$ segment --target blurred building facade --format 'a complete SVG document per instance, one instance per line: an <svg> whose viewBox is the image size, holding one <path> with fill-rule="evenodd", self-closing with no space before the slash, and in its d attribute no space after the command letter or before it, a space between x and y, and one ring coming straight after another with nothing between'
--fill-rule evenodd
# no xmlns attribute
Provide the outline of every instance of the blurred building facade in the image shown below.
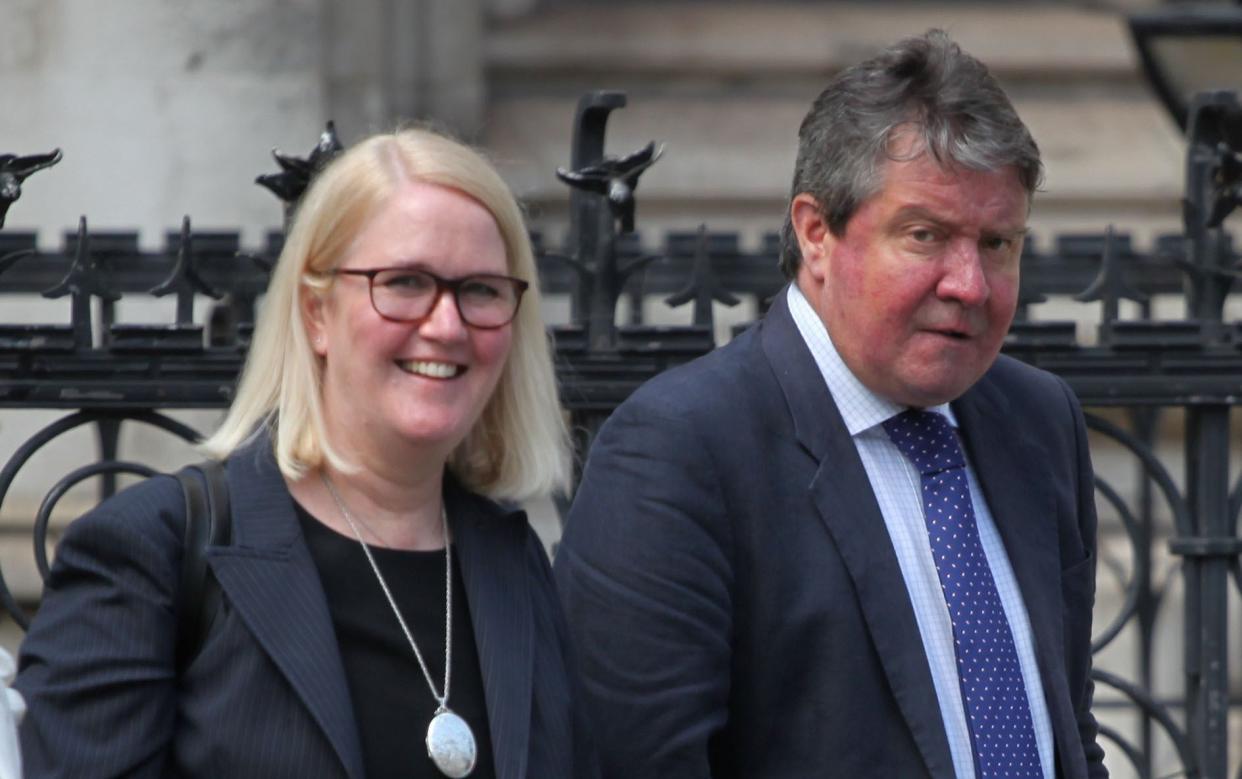
<svg viewBox="0 0 1242 779"><path fill-rule="evenodd" d="M243 247L255 247L282 221L279 203L252 179L275 168L269 150L307 153L327 120L334 119L344 142L411 120L430 121L483 145L528 208L532 225L555 247L566 229L568 197L554 170L568 165L574 108L583 91L607 88L626 92L630 104L610 119L609 153L627 153L652 140L665 144L664 158L642 177L637 221L645 244L657 248L666 230L733 231L749 246L781 226L801 118L829 76L900 37L941 27L994 70L1036 136L1048 173L1031 215L1032 240L1041 248L1068 232L1101 233L1110 223L1145 248L1157 234L1180 231L1184 142L1143 81L1125 24L1125 14L1157 5L1156 0L869 2L734 0L167 0L0 0L0 153L31 154L63 148L65 161L27 181L4 229L37 231L41 247L57 249L83 213L94 230L137 230L143 247L158 247L188 213L197 229L241 230ZM0 566L17 593L37 593L28 546L30 520L50 482L93 445L84 431L81 438L58 442L6 498L0 528ZM0 321L61 321L67 318L65 302L0 296ZM0 463L37 428L59 414L0 413ZM126 433L121 448L163 458L167 442L139 430ZM131 321L166 319L170 301L118 312ZM62 523L95 498L83 489L57 512ZM1180 690L1176 653L1170 648L1162 692ZM1132 463L1103 460L1100 470L1132 475ZM1180 301L1170 298L1155 307L1180 317ZM568 306L553 300L550 317L564 322ZM1175 429L1169 469L1180 472ZM1067 315L1095 322L1097 308ZM190 461L194 453L180 450L166 457ZM212 414L193 420L210 428ZM1126 649L1114 652L1124 668Z"/></svg>
<svg viewBox="0 0 1242 779"><path fill-rule="evenodd" d="M51 244L85 212L99 228L132 228L157 236L190 212L199 226L240 227L247 237L279 225L279 210L269 195L249 182L272 167L268 149L308 150L325 119L334 118L345 140L410 119L432 120L489 148L531 210L534 223L554 233L565 218L565 189L554 177L555 166L567 164L573 106L582 91L603 88L624 90L631 105L613 119L610 140L621 153L654 139L667 144L666 158L642 180L640 225L650 228L697 226L759 232L777 227L787 192L799 120L830 74L901 36L940 26L994 69L1038 138L1048 166L1047 184L1031 215L1036 238L1049 231L1100 230L1109 222L1142 236L1178 227L1183 150L1178 132L1148 93L1125 30L1124 12L1152 3L1039 2L592 2L585 0L238 0L180 3L163 0L131 0L103 5L87 0L3 0L0 4L0 85L7 106L0 118L0 140L6 152L29 153L59 145L67 154L62 165L33 182L14 212L10 228L33 227Z"/></svg>

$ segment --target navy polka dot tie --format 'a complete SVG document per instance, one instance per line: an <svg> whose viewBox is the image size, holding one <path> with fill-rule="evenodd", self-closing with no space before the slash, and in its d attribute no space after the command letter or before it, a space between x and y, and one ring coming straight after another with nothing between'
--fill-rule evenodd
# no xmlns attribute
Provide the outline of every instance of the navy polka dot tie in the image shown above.
<svg viewBox="0 0 1242 779"><path fill-rule="evenodd" d="M978 533L962 452L949 421L939 413L909 410L883 423L894 444L920 471L925 521L934 561L952 624L956 662L979 779L1039 779L1042 774L1027 696L1011 631Z"/></svg>

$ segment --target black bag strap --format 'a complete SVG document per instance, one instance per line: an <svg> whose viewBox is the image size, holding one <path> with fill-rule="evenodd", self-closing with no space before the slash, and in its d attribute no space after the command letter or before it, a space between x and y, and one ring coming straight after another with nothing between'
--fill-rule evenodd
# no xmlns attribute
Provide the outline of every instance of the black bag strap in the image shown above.
<svg viewBox="0 0 1242 779"><path fill-rule="evenodd" d="M185 498L185 522L182 566L177 599L176 663L179 674L196 657L220 608L221 596L219 585L211 575L205 558L208 545L227 545L232 537L228 487L223 463L213 459L181 469L175 475L182 487Z"/></svg>

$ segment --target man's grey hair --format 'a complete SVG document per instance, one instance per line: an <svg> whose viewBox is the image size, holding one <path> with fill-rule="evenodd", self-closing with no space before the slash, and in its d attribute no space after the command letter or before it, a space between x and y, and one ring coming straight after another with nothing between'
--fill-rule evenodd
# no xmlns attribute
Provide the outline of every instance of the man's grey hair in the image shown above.
<svg viewBox="0 0 1242 779"><path fill-rule="evenodd" d="M987 171L1013 166L1030 196L1041 184L1043 170L1038 147L998 83L980 61L964 52L942 30L931 30L922 36L904 39L870 59L840 72L816 99L799 129L799 146L790 199L804 192L815 198L832 234L839 237L862 202L882 189L885 163L897 159L894 140L910 138L901 159L910 159L929 152L941 166L959 165L968 169ZM782 230L781 268L788 279L796 277L802 258L788 208Z"/></svg>

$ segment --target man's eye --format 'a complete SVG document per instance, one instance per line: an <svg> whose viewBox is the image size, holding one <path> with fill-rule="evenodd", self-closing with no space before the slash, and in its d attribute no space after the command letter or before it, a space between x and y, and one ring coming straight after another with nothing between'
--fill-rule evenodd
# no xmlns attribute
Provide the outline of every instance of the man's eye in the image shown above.
<svg viewBox="0 0 1242 779"><path fill-rule="evenodd" d="M938 236L933 230L925 228L918 228L910 231L909 237L917 243L930 243L936 241Z"/></svg>
<svg viewBox="0 0 1242 779"><path fill-rule="evenodd" d="M995 236L985 238L980 242L984 249L990 251L1001 251L1006 249L1012 244L1012 240L1002 237Z"/></svg>

